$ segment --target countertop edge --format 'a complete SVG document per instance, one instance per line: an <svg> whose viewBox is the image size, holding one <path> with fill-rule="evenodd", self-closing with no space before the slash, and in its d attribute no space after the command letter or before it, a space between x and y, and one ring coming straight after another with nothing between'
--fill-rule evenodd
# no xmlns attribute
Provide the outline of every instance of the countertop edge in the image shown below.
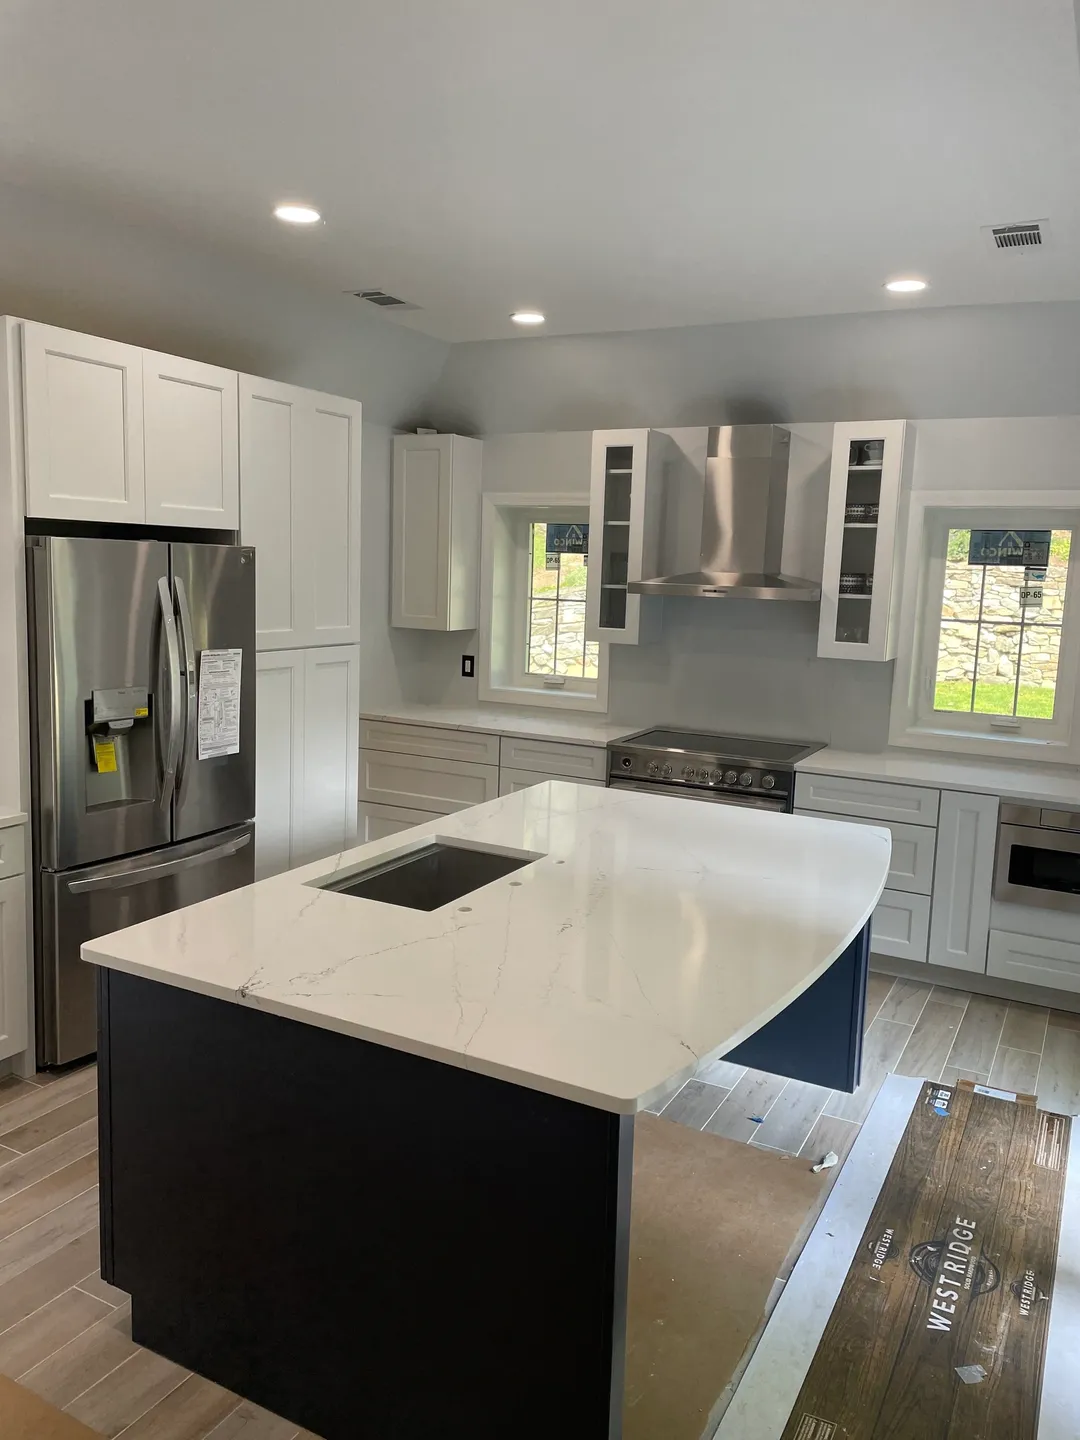
<svg viewBox="0 0 1080 1440"><path fill-rule="evenodd" d="M26 824L28 820L28 816L25 812L17 811L8 812L0 810L0 829L12 827Z"/></svg>
<svg viewBox="0 0 1080 1440"><path fill-rule="evenodd" d="M811 774L992 795L1005 799L1029 799L1047 802L1080 803L1080 767L1037 762L1020 762L989 757L951 755L943 752L910 750L899 753L894 749L879 752L833 751L828 747L795 763L796 774Z"/></svg>
<svg viewBox="0 0 1080 1440"><path fill-rule="evenodd" d="M537 740L602 748L612 741L633 733L642 727L612 722L593 721L583 717L579 725L573 720L551 717L551 733L543 733L538 727L547 720L546 716L530 716L531 728L519 718L484 712L467 718L462 718L453 712L453 707L446 707L450 714L434 705L427 714L427 707L390 707L361 710L360 720L420 726L427 725L434 728L490 734L516 739Z"/></svg>

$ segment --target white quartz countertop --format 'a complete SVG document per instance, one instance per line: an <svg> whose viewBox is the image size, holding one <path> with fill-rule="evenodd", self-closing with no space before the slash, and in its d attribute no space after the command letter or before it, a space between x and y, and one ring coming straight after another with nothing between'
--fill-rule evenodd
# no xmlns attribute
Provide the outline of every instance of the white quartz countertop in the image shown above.
<svg viewBox="0 0 1080 1440"><path fill-rule="evenodd" d="M966 757L919 750L894 748L878 753L850 752L827 747L797 764L797 771L879 780L995 795L1006 799L1029 800L1042 803L1080 804L1080 767L1017 763L986 757Z"/></svg>
<svg viewBox="0 0 1080 1440"><path fill-rule="evenodd" d="M4 828L16 825L24 824L28 818L25 812L9 810L0 806L0 828Z"/></svg>
<svg viewBox="0 0 1080 1440"><path fill-rule="evenodd" d="M603 746L609 742L639 731L645 727L590 719L587 714L577 716L554 712L547 713L519 712L512 709L461 708L403 703L397 705L361 711L361 719L407 723L455 729L489 732L515 738L538 739Z"/></svg>
<svg viewBox="0 0 1080 1440"><path fill-rule="evenodd" d="M81 954L88 961L383 1044L620 1113L645 1108L675 1079L690 1076L699 1063L729 1051L797 998L837 958L866 923L886 883L891 837L875 828L558 782L548 782L86 943ZM423 912L313 888L304 882L354 871L374 861L422 846L431 836L541 856L535 862L436 911Z"/></svg>

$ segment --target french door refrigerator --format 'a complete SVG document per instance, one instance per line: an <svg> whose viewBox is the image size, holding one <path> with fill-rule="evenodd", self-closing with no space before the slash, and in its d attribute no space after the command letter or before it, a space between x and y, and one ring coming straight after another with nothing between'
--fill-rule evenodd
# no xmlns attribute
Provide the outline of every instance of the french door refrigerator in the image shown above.
<svg viewBox="0 0 1080 1440"><path fill-rule="evenodd" d="M49 535L27 538L35 906L35 955L38 1063L60 1065L97 1050L95 969L79 958L82 942L251 882L254 876L255 744L255 561L253 549L236 546Z"/></svg>

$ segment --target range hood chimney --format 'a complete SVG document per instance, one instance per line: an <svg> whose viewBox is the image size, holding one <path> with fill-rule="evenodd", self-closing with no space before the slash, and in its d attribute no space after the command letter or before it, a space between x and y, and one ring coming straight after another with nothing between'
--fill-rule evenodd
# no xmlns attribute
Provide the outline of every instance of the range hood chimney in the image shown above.
<svg viewBox="0 0 1080 1440"><path fill-rule="evenodd" d="M770 424L714 427L709 430L701 532L700 569L631 583L627 589L635 594L798 601L820 601L820 583L780 574L786 505L790 431Z"/></svg>

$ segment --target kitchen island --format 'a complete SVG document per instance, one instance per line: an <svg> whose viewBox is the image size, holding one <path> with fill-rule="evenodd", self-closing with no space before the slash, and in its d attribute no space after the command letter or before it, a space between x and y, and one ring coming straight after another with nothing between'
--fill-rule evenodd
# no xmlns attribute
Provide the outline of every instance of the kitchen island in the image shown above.
<svg viewBox="0 0 1080 1440"><path fill-rule="evenodd" d="M887 831L551 782L87 943L82 954L99 968L103 1275L131 1295L134 1339L332 1440L364 1436L574 1437L613 1440L621 1431L628 1233L634 1116L718 1055L846 1089L857 1084L869 919L886 880L891 846Z"/></svg>

